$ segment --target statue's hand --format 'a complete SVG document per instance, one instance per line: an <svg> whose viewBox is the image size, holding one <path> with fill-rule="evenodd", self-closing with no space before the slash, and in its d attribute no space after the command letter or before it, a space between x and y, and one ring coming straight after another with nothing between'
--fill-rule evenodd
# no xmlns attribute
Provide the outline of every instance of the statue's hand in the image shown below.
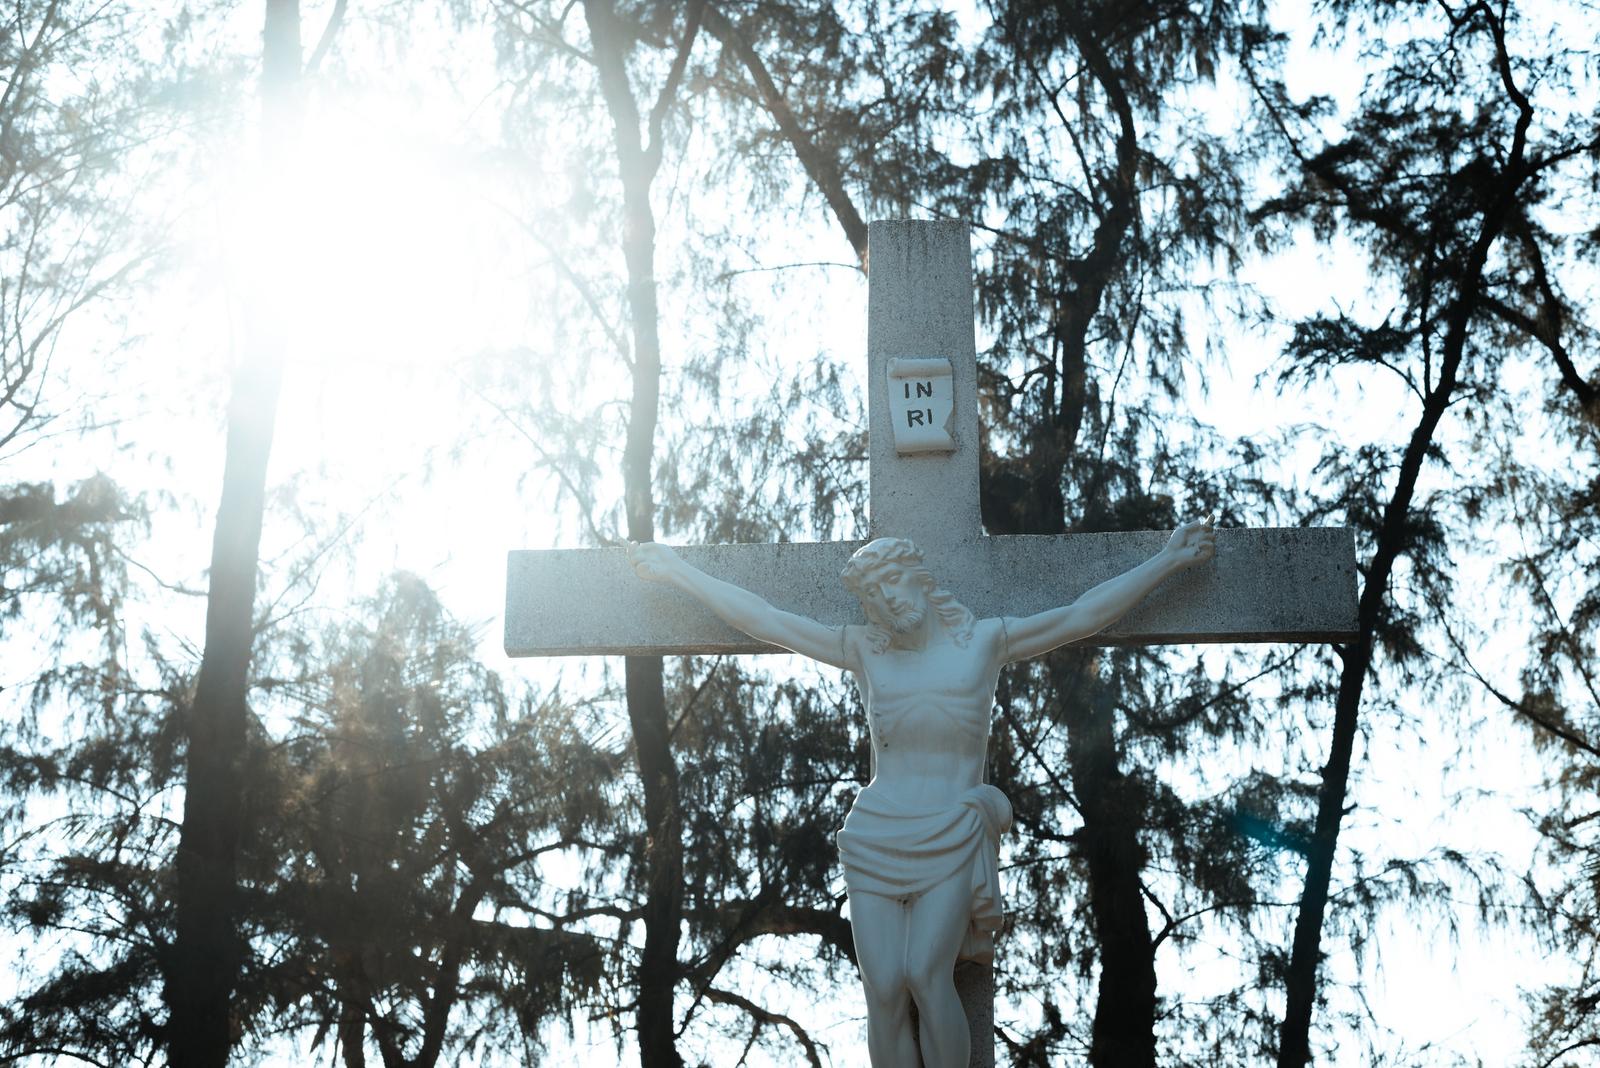
<svg viewBox="0 0 1600 1068"><path fill-rule="evenodd" d="M1211 559L1215 552L1215 534L1210 517L1185 523L1174 531L1164 551L1183 568L1192 567Z"/></svg>
<svg viewBox="0 0 1600 1068"><path fill-rule="evenodd" d="M670 581L674 572L683 566L682 561L670 547L657 543L637 543L629 542L629 561L638 576L649 581L662 582Z"/></svg>

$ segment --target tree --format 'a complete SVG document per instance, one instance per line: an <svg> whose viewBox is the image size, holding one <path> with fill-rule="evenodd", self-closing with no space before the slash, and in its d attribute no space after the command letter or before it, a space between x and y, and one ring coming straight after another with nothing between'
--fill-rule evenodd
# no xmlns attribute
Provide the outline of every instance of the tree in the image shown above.
<svg viewBox="0 0 1600 1068"><path fill-rule="evenodd" d="M1465 400L1476 419L1492 420L1508 356L1540 340L1536 319L1559 323L1565 310L1548 284L1538 284L1551 235L1536 220L1559 167L1600 147L1592 122L1542 119L1531 88L1554 69L1548 57L1524 57L1515 50L1516 15L1504 7L1477 3L1371 10L1352 4L1335 13L1354 22L1405 26L1407 42L1366 95L1346 137L1320 144L1308 130L1320 102L1293 105L1278 89L1258 81L1259 100L1292 151L1299 173L1289 191L1261 210L1312 221L1324 233L1339 227L1359 236L1370 252L1375 270L1392 279L1400 297L1380 322L1359 322L1353 316L1321 317L1299 324L1289 350L1298 374L1318 377L1341 365L1383 368L1399 374L1419 405L1407 440L1398 450L1375 446L1347 459L1330 458L1344 496L1335 506L1362 535L1364 556L1359 637L1341 648L1328 760L1321 773L1316 816L1285 980L1287 1002L1277 1055L1280 1066L1309 1063L1323 929L1364 696L1382 658L1409 681L1424 618L1408 600L1416 596L1447 620L1451 531L1440 519L1437 500L1420 496L1424 466L1442 452L1441 423ZM1403 565L1411 596L1395 589ZM1523 327L1524 336L1507 338L1506 322Z"/></svg>
<svg viewBox="0 0 1600 1068"><path fill-rule="evenodd" d="M653 477L654 443L659 414L661 359L655 275L655 222L649 192L662 160L665 117L675 98L699 28L699 7L689 8L677 53L647 115L642 114L628 72L628 57L646 26L634 23L637 13L622 14L607 0L588 0L584 10L600 90L613 124L617 168L622 188L623 231L620 242L627 273L627 305L632 358L632 388L622 467L627 535L633 541L655 540ZM643 793L646 828L644 925L645 939L637 974L637 1023L642 1068L678 1068L674 998L680 975L678 952L682 918L682 816L677 768L671 749L661 658L629 657L625 664L628 710Z"/></svg>
<svg viewBox="0 0 1600 1068"><path fill-rule="evenodd" d="M1174 504L1145 473L1186 464L1178 457L1140 455L1136 428L1155 414L1135 401L1118 405L1113 382L1137 346L1146 355L1145 375L1157 393L1175 388L1184 357L1179 310L1144 297L1152 289L1183 283L1195 259L1229 253L1238 216L1240 158L1183 144L1161 157L1149 146L1185 84L1207 77L1215 56L1236 49L1245 26L1207 8L1107 7L1055 12L1012 4L996 13L992 78L1017 126L1001 165L1003 186L977 168L969 180L981 196L1006 198L1008 222L981 300L996 329L991 393L986 522L992 529L1023 533L1163 527L1175 524ZM1044 771L1051 788L1022 817L1047 858L1065 820L1051 808L1070 802L1083 826L1072 835L1099 975L1088 1055L1092 1064L1155 1064L1157 1043L1156 935L1146 918L1153 836L1170 835L1167 856L1182 859L1192 821L1144 768L1128 763L1150 741L1180 739L1211 701L1202 690L1187 697L1194 713L1162 716L1151 656L1066 651L1013 680L1003 703L1020 788ZM1065 935L1046 926L1064 888L1047 868L1035 867L1027 880L1044 940ZM1052 116L1062 145L1040 153L1025 132L1024 116ZM1206 508L1215 492L1201 479L1190 483L1190 510ZM1043 758L1039 740L1065 729L1065 752ZM1048 1033L1012 1046L1014 1052L1049 1049ZM1047 769L1064 758L1071 787ZM1207 894L1201 869L1184 871Z"/></svg>
<svg viewBox="0 0 1600 1068"><path fill-rule="evenodd" d="M262 1031L308 1028L319 1039L330 1034L344 1065L359 1068L375 1048L385 1068L431 1068L485 1048L523 1047L525 1058L537 1060L541 1024L595 999L606 950L590 937L533 923L541 857L591 839L615 802L608 794L618 757L591 743L575 710L550 699L513 701L474 655L477 635L450 618L433 592L415 576L397 575L365 606L357 619L308 642L304 630L282 634L274 654L285 674L258 689L263 698L298 705L294 734L274 745L257 736L253 760L263 766L251 805L251 849L259 875L244 891L243 919L261 946L246 977L240 1014Z"/></svg>
<svg viewBox="0 0 1600 1068"><path fill-rule="evenodd" d="M136 144L151 132L154 108L138 90L150 86L134 63L125 64L124 82L72 76L118 58L141 27L123 8L51 0L13 5L8 11L0 61L9 73L0 101L0 247L6 266L0 277L0 454L17 451L62 418L51 397L52 368L63 330L84 307L120 294L136 282L151 253L137 239L130 200L134 183L122 169Z"/></svg>
<svg viewBox="0 0 1600 1068"><path fill-rule="evenodd" d="M531 9L508 12L509 29L530 46L534 62L542 66L559 57L569 69L574 58L583 78L592 77L612 129L609 164L620 186L620 208L609 238L620 253L625 277L624 327L611 335L631 381L621 464L625 536L638 542L655 540L657 508L653 486L662 361L652 186L667 149L668 125L699 31L700 5L692 5L681 21L671 6L619 7L608 0L591 0L582 6L587 40L580 45L568 44L565 16ZM647 1068L676 1068L683 1063L676 1047L675 995L682 976L679 949L683 917L683 816L660 658L629 657L624 666L627 707L643 801L643 836L638 875L644 891L639 913L645 935L636 971L634 1012L641 1062ZM671 58L657 89L639 89L631 72L642 43L668 42ZM581 286L577 274L568 269L568 278Z"/></svg>
<svg viewBox="0 0 1600 1068"><path fill-rule="evenodd" d="M838 473L825 474L827 442L784 415L808 394L820 391L837 408L837 374L824 367L804 388L782 380L755 403L725 402L717 383L752 328L738 300L722 298L730 277L717 242L748 243L748 222L695 229L675 259L653 247L656 170L686 165L677 155L687 122L716 114L714 105L675 86L704 85L714 65L696 57L699 11L649 6L608 8L589 6L586 37L572 33L555 13L519 7L516 32L530 51L517 56L520 69L554 63L577 68L577 88L541 89L542 118L558 105L580 111L598 97L611 123L607 142L582 145L590 169L617 178L602 201L588 184L558 228L543 220L534 237L550 252L568 289L580 298L629 374L628 422L619 428L603 410L585 423L610 427L623 442L624 500L620 524L631 536L687 536L699 540L768 540L835 521ZM848 715L853 705L838 695L813 700L793 686L771 689L756 671L673 662L660 684L665 704L657 716L650 679L628 666L629 715L644 803L628 855L605 865L625 878L617 892L595 871L596 898L644 929L643 951L626 965L638 991L618 1008L634 1014L643 1060L682 1058L679 1039L697 1019L753 1043L770 1039L820 1055L804 1021L766 1006L726 975L736 968L769 967L793 981L804 971L745 957L773 935L818 938L829 960L852 952L825 846L839 816L840 786L857 775L860 733L816 713L819 707ZM656 281L686 259L699 285L691 301L718 312L711 338L682 341L683 325L706 317L664 315ZM560 473L560 484L588 512L596 468L546 443L566 436L540 430L525 435ZM623 287L566 243L578 234L578 250L591 227L609 242L619 231ZM663 421L665 444L637 463L640 419L654 419L640 399L671 413L700 404L702 419ZM788 436L799 432L818 451L800 473L786 471ZM537 410L520 416L549 431L568 424L572 414ZM672 377L660 378L662 336L679 339ZM803 769L777 757L778 736L784 747L821 765ZM603 906L585 903L564 911L573 917ZM641 393L641 375L665 382ZM686 834L697 843L692 859L682 852ZM640 512L638 487L645 487L650 510ZM729 809L750 816L730 829ZM652 72L664 90L644 92ZM751 751L750 735L774 740ZM687 991L687 1011L673 1005ZM590 537L605 537L587 520ZM720 175L724 158L709 164Z"/></svg>
<svg viewBox="0 0 1600 1068"><path fill-rule="evenodd" d="M280 292L252 293L245 349L233 371L221 498L214 530L204 653L192 701L186 713L184 814L176 858L177 889L174 942L162 965L169 1058L176 1068L221 1068L240 1033L232 1002L246 952L239 933L237 892L239 844L244 831L240 773L248 724L248 675L254 640L254 606L267 465L270 453L284 358L286 308ZM295 119L301 64L298 0L267 0L262 52L263 152L266 167L280 166ZM269 187L262 210L280 220L273 237L284 242L287 213L270 201L284 190ZM281 285L290 261L263 248L259 254L269 258L267 285Z"/></svg>
<svg viewBox="0 0 1600 1068"><path fill-rule="evenodd" d="M160 114L138 90L150 84L137 62L121 62L122 79L75 77L82 70L117 61L141 26L122 8L53 1L12 5L0 38L0 63L9 72L0 99L0 455L14 472L23 470L24 454L95 427L94 397L64 395L58 352L63 336L90 309L107 304L140 283L153 252L135 226L129 157L143 138L154 136ZM116 544L142 506L102 472L84 471L62 498L55 482L39 480L0 485L0 619L13 622L55 600L60 611L54 651L63 652L66 637L81 625L93 626L102 633L103 662L85 670L110 680L121 637L115 622L123 575Z"/></svg>

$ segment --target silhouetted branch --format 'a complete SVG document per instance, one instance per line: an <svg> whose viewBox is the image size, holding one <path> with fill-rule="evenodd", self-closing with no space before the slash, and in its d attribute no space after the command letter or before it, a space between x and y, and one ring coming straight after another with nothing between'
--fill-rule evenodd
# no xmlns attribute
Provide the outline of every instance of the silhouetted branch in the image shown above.
<svg viewBox="0 0 1600 1068"><path fill-rule="evenodd" d="M706 990L706 999L739 1008L764 1023L780 1025L791 1031L802 1046L812 1068L821 1068L821 1060L815 1044L803 1027L791 1017L764 1008L741 995L716 988Z"/></svg>

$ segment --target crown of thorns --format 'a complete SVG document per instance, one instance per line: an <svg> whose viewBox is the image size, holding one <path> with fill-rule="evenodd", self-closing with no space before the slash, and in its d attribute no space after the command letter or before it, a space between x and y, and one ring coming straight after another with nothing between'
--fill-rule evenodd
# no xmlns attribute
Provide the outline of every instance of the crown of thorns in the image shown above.
<svg viewBox="0 0 1600 1068"><path fill-rule="evenodd" d="M897 565L926 571L921 550L909 539L899 538L879 538L868 543L853 554L842 571L841 577L846 589L859 597L862 593L865 581L874 572L885 566Z"/></svg>

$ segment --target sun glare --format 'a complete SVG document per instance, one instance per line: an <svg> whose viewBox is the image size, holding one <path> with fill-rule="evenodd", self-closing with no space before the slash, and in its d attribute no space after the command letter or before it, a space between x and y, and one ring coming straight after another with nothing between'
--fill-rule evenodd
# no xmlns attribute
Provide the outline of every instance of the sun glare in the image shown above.
<svg viewBox="0 0 1600 1068"><path fill-rule="evenodd" d="M530 361L578 358L554 352L547 289L557 284L521 221L554 209L529 200L530 190L504 162L485 153L459 97L445 92L423 102L405 93L343 97L319 94L308 102L299 132L271 169L252 166L253 146L218 171L215 243L197 266L215 256L228 304L246 316L267 307L284 331L286 370L273 447L273 479L292 483L302 507L361 516L375 527L406 532L393 546L386 535L365 539L354 586L367 589L392 567L416 571L453 590L465 618L489 619L500 609L506 548L557 543L553 509L528 506L513 489L536 460L523 444L516 413L490 404L465 384L480 353L518 352ZM602 355L596 366L574 369L595 397L625 396L626 368ZM475 461L449 463L449 477L435 481L430 474L443 456L471 452ZM265 545L283 550L269 524Z"/></svg>
<svg viewBox="0 0 1600 1068"><path fill-rule="evenodd" d="M377 365L429 363L452 357L488 340L483 332L495 330L495 279L488 271L498 258L495 211L483 194L472 151L447 129L425 126L407 101L363 98L308 108L300 132L273 167L244 171L224 197L222 238L230 285L246 300L267 293L288 327L291 362L355 361Z"/></svg>

